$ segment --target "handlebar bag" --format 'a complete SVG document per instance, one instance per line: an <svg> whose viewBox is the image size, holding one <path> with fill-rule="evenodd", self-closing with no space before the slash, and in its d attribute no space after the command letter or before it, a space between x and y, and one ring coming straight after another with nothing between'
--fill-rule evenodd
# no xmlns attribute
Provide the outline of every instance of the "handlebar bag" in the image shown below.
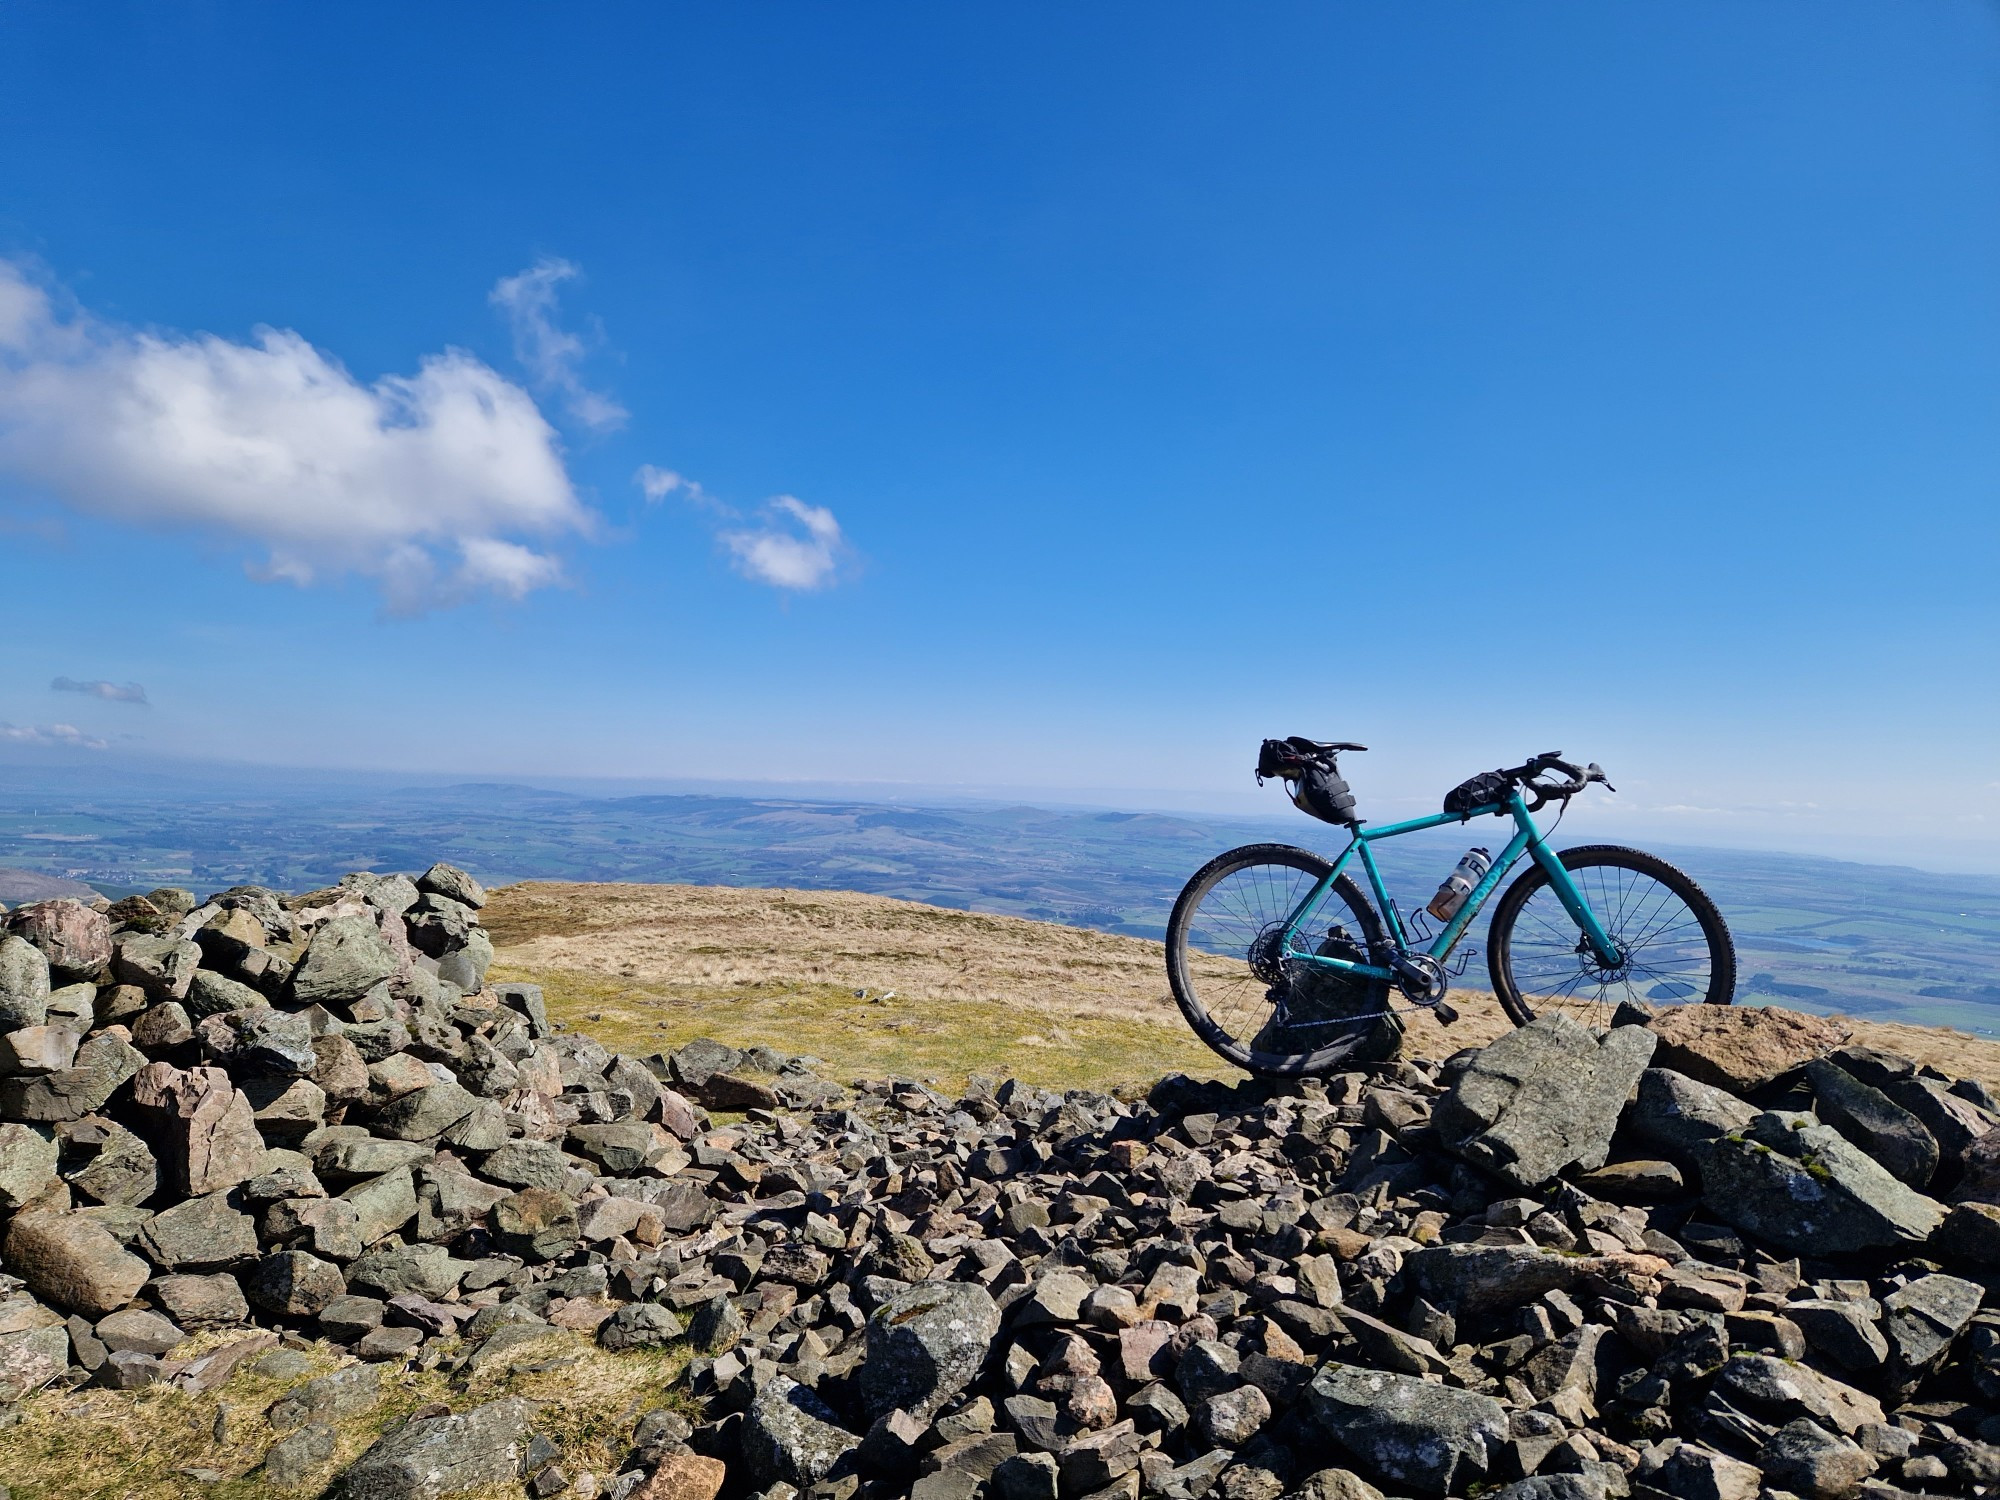
<svg viewBox="0 0 2000 1500"><path fill-rule="evenodd" d="M1512 787L1512 780L1503 771L1495 770L1480 773L1456 786L1444 798L1443 811L1467 820L1475 810L1506 800Z"/></svg>

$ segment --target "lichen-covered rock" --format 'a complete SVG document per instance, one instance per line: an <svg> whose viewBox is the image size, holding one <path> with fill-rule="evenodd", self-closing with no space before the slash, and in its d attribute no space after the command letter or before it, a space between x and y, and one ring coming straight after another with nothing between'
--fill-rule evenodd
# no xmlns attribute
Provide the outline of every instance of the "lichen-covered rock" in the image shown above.
<svg viewBox="0 0 2000 1500"><path fill-rule="evenodd" d="M449 863L438 862L415 881L415 889L423 894L439 896L475 910L486 905L487 893L482 884L462 869Z"/></svg>
<svg viewBox="0 0 2000 1500"><path fill-rule="evenodd" d="M1709 1401L1724 1400L1753 1415L1779 1426L1804 1417L1849 1437L1865 1425L1883 1423L1886 1419L1881 1403L1873 1397L1804 1365L1763 1354L1736 1354L1716 1374Z"/></svg>
<svg viewBox="0 0 2000 1500"><path fill-rule="evenodd" d="M398 970L397 956L374 919L361 915L331 917L318 927L292 977L292 993L298 1004L345 1004L365 996L374 986L393 976Z"/></svg>
<svg viewBox="0 0 2000 1500"><path fill-rule="evenodd" d="M262 1310L285 1317L302 1318L314 1316L347 1290L339 1267L302 1251L283 1251L264 1257L240 1279L246 1296Z"/></svg>
<svg viewBox="0 0 2000 1500"><path fill-rule="evenodd" d="M1471 1163L1521 1188L1538 1187L1573 1165L1589 1169L1603 1166L1621 1113L1654 1050L1657 1038L1642 1026L1615 1026L1601 1038L1558 1010L1508 1034L1478 1053L1434 1109L1433 1124L1447 1147Z"/></svg>
<svg viewBox="0 0 2000 1500"><path fill-rule="evenodd" d="M281 1491L304 1489L311 1479L334 1461L337 1448L337 1433L330 1427L314 1422L276 1440L266 1451L261 1468L261 1475L265 1483Z"/></svg>
<svg viewBox="0 0 2000 1500"><path fill-rule="evenodd" d="M533 1414L533 1404L521 1398L508 1396L463 1413L411 1421L383 1435L340 1476L341 1490L347 1500L429 1500L517 1480Z"/></svg>
<svg viewBox="0 0 2000 1500"><path fill-rule="evenodd" d="M56 1180L59 1151L55 1141L23 1124L0 1122L0 1209L13 1211L39 1197Z"/></svg>
<svg viewBox="0 0 2000 1500"><path fill-rule="evenodd" d="M62 1376L69 1367L71 1338L61 1319L43 1307L22 1308L17 1311L0 1302L0 1405L16 1402Z"/></svg>
<svg viewBox="0 0 2000 1500"><path fill-rule="evenodd" d="M50 971L46 956L22 937L11 935L0 936L0 1029L12 1030L19 1027L43 1025L47 1017L47 1002L50 991Z"/></svg>
<svg viewBox="0 0 2000 1500"><path fill-rule="evenodd" d="M809 1389L780 1374L764 1384L757 1392L744 1416L742 1454L748 1473L762 1485L781 1483L804 1489L848 1467L861 1439L839 1426L834 1412Z"/></svg>
<svg viewBox="0 0 2000 1500"><path fill-rule="evenodd" d="M1741 1134L1720 1137L1703 1145L1697 1155L1709 1209L1726 1222L1800 1255L1825 1255L1924 1243L1944 1219L1944 1206L1908 1188L1834 1130L1798 1113L1764 1112Z"/></svg>
<svg viewBox="0 0 2000 1500"><path fill-rule="evenodd" d="M105 1030L91 1036L78 1047L71 1067L47 1074L0 1078L0 1118L47 1123L74 1121L99 1110L148 1061L116 1030Z"/></svg>
<svg viewBox="0 0 2000 1500"><path fill-rule="evenodd" d="M258 1243L253 1219L234 1205L228 1192L217 1192L187 1199L161 1211L146 1222L139 1241L158 1266L171 1270L208 1270L245 1262L257 1255Z"/></svg>
<svg viewBox="0 0 2000 1500"><path fill-rule="evenodd" d="M964 1282L936 1282L913 1287L878 1307L867 1324L867 1355L859 1377L863 1400L871 1418L897 1408L926 1420L965 1389L982 1368L1001 1324L995 1299L982 1287Z"/></svg>
<svg viewBox="0 0 2000 1500"><path fill-rule="evenodd" d="M56 1127L64 1159L63 1176L78 1195L103 1205L134 1206L150 1200L159 1188L158 1166L152 1151L142 1139L107 1117L91 1116Z"/></svg>
<svg viewBox="0 0 2000 1500"><path fill-rule="evenodd" d="M1980 1284L1949 1275L1933 1274L1916 1278L1883 1299L1883 1332L1891 1349L1893 1379L1909 1385L1943 1361L1953 1342L1979 1310L1986 1291Z"/></svg>
<svg viewBox="0 0 2000 1500"><path fill-rule="evenodd" d="M1879 1090L1864 1083L1826 1059L1816 1059L1806 1065L1805 1076L1813 1092L1819 1119L1830 1125L1910 1187L1920 1191L1928 1186L1939 1164L1939 1144L1922 1122Z"/></svg>
<svg viewBox="0 0 2000 1500"><path fill-rule="evenodd" d="M184 1001L200 962L200 949L194 943L166 935L127 933L115 939L111 969L119 981L141 987L154 1000Z"/></svg>
<svg viewBox="0 0 2000 1500"><path fill-rule="evenodd" d="M1318 1423L1352 1455L1365 1474L1392 1488L1430 1497L1451 1494L1487 1477L1510 1433L1505 1409L1491 1397L1402 1375L1328 1362L1314 1378L1309 1388L1311 1410Z"/></svg>

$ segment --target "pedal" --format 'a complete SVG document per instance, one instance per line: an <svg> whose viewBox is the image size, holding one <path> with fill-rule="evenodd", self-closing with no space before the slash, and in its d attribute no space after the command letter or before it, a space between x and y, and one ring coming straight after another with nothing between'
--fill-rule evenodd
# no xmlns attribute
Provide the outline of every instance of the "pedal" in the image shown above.
<svg viewBox="0 0 2000 1500"><path fill-rule="evenodd" d="M1455 1007L1444 1001L1440 1001L1432 1007L1433 1012L1440 1024L1449 1025L1459 1019L1459 1014Z"/></svg>

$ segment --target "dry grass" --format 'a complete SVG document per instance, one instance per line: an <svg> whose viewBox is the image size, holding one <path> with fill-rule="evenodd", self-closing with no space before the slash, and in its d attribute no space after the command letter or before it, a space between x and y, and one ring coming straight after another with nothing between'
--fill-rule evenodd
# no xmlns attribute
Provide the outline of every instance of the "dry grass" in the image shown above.
<svg viewBox="0 0 2000 1500"><path fill-rule="evenodd" d="M680 1400L670 1389L687 1357L677 1350L609 1354L579 1335L553 1329L548 1338L516 1350L513 1362L553 1366L515 1374L499 1368L473 1377L461 1387L440 1373L384 1369L381 1398L374 1408L340 1424L336 1459L304 1491L279 1491L256 1471L276 1435L263 1418L271 1402L302 1383L353 1362L322 1343L309 1351L310 1370L283 1380L240 1369L220 1391L195 1397L164 1386L137 1391L42 1392L23 1401L19 1423L0 1431L0 1483L11 1487L13 1500L259 1500L320 1494L325 1483L385 1430L425 1404L442 1401L458 1412L507 1394L541 1402L536 1428L556 1440L571 1476L587 1469L607 1479L628 1453L631 1430L639 1414ZM521 1486L512 1484L466 1494L468 1500L520 1500ZM187 1342L181 1353L238 1336L224 1333ZM205 1470L221 1476L219 1481L188 1471Z"/></svg>
<svg viewBox="0 0 2000 1500"><path fill-rule="evenodd" d="M674 985L829 985L844 989L896 990L932 1001L994 1003L1072 1018L1095 1015L1179 1024L1157 943L1020 918L974 913L849 892L652 885L529 882L497 891L483 916L511 965L661 980Z"/></svg>
<svg viewBox="0 0 2000 1500"><path fill-rule="evenodd" d="M500 950L496 976L543 982L556 1015L620 1048L649 1053L705 1034L735 1045L762 1043L821 1057L834 1077L900 1074L959 1084L967 1073L1009 1074L1052 1087L1142 1085L1173 1069L1201 1076L1238 1076L1193 1039L1170 998L1160 943L1019 918L969 913L858 893L656 885L529 882L496 891L484 914ZM1859 1041L2000 1088L2000 1044L1948 1030L1838 1016ZM1494 1039L1511 1025L1488 992L1453 991L1461 1019L1446 1029L1425 1015L1410 1019L1408 1050L1431 1058Z"/></svg>

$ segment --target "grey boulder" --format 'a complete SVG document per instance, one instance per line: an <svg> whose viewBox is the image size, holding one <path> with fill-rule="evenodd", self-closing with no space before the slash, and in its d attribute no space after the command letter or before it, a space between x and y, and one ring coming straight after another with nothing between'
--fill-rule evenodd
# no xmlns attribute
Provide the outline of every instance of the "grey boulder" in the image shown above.
<svg viewBox="0 0 2000 1500"><path fill-rule="evenodd" d="M490 1485L511 1484L517 1479L534 1409L531 1402L510 1396L459 1414L408 1422L381 1437L340 1476L341 1493L349 1500L430 1500Z"/></svg>
<svg viewBox="0 0 2000 1500"><path fill-rule="evenodd" d="M752 1477L763 1487L782 1482L803 1490L850 1466L861 1439L839 1426L836 1416L811 1390L780 1374L765 1383L754 1396L744 1418L741 1453Z"/></svg>
<svg viewBox="0 0 2000 1500"><path fill-rule="evenodd" d="M1805 1076L1814 1093L1819 1117L1913 1189L1921 1190L1928 1185L1939 1164L1939 1143L1922 1122L1879 1090L1863 1082L1826 1059L1816 1059L1806 1065Z"/></svg>
<svg viewBox="0 0 2000 1500"><path fill-rule="evenodd" d="M863 1401L871 1419L898 1407L919 1420L928 1419L975 1380L999 1331L1000 1314L994 1299L983 1287L967 1282L935 1282L912 1287L877 1308L867 1323L867 1355L859 1377Z"/></svg>
<svg viewBox="0 0 2000 1500"><path fill-rule="evenodd" d="M1772 1111L1758 1115L1744 1132L1716 1138L1697 1149L1707 1205L1724 1221L1796 1253L1818 1256L1916 1244L1925 1241L1944 1219L1944 1206L1906 1186L1836 1131L1806 1115Z"/></svg>
<svg viewBox="0 0 2000 1500"><path fill-rule="evenodd" d="M439 862L426 871L416 882L416 890L424 894L440 896L476 910L485 905L487 894L483 885L465 871L449 863Z"/></svg>
<svg viewBox="0 0 2000 1500"><path fill-rule="evenodd" d="M25 939L10 935L0 938L0 1029L12 1030L21 1027L43 1025L47 1017L47 1002L50 991L50 972L46 957Z"/></svg>
<svg viewBox="0 0 2000 1500"><path fill-rule="evenodd" d="M0 1123L0 1209L15 1210L37 1197L56 1180L59 1151L55 1142L22 1123Z"/></svg>
<svg viewBox="0 0 2000 1500"><path fill-rule="evenodd" d="M126 933L116 940L112 960L112 972L120 982L141 986L153 1000L184 1001L200 962L200 949L192 942L168 936L155 936L142 933Z"/></svg>
<svg viewBox="0 0 2000 1500"><path fill-rule="evenodd" d="M375 922L362 914L329 918L315 932L292 978L293 995L299 1003L345 1004L360 998L376 985L396 974L398 966L397 956Z"/></svg>
<svg viewBox="0 0 2000 1500"><path fill-rule="evenodd" d="M1510 1432L1506 1410L1491 1397L1402 1375L1328 1362L1313 1379L1308 1392L1312 1415L1370 1477L1393 1488L1423 1495L1444 1495L1485 1479Z"/></svg>
<svg viewBox="0 0 2000 1500"><path fill-rule="evenodd" d="M1951 1275L1935 1274L1918 1277L1883 1300L1884 1330L1891 1353L1894 1377L1901 1382L1911 1382L1941 1363L1952 1343L1980 1308L1985 1289L1978 1284Z"/></svg>
<svg viewBox="0 0 2000 1500"><path fill-rule="evenodd" d="M1657 1145L1685 1155L1706 1143L1746 1128L1757 1113L1755 1108L1720 1089L1667 1068L1646 1068L1640 1079L1636 1097L1627 1113L1627 1122L1636 1134Z"/></svg>
<svg viewBox="0 0 2000 1500"><path fill-rule="evenodd" d="M1553 1012L1507 1034L1478 1053L1434 1109L1433 1122L1444 1145L1462 1158L1520 1188L1539 1187L1572 1165L1592 1170L1605 1164L1621 1112L1652 1055L1658 1038L1644 1027L1620 1025L1601 1037L1561 1012Z"/></svg>

